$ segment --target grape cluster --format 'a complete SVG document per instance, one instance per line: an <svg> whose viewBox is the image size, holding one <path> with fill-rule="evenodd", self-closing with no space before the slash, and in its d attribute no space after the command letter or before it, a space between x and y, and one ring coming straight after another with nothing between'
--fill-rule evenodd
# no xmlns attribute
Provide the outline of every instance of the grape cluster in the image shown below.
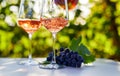
<svg viewBox="0 0 120 76"><path fill-rule="evenodd" d="M78 52L71 51L70 49L66 48L65 49L63 48L58 49L60 50L56 50L56 63L60 65L63 65L73 67L81 67L81 65L84 61L84 58L83 60L82 56L79 55ZM47 58L48 59L46 60L51 62L53 57L53 52L50 52Z"/></svg>

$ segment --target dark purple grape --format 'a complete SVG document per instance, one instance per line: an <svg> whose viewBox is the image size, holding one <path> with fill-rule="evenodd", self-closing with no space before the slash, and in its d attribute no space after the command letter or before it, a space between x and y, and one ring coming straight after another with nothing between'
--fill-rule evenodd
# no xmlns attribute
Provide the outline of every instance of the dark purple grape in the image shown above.
<svg viewBox="0 0 120 76"><path fill-rule="evenodd" d="M76 67L81 67L82 62L81 64L81 62L77 62L76 65Z"/></svg>
<svg viewBox="0 0 120 76"><path fill-rule="evenodd" d="M72 66L70 65L72 64L70 60L67 65L70 66Z"/></svg>
<svg viewBox="0 0 120 76"><path fill-rule="evenodd" d="M83 58L80 56L78 56L77 59L79 62L84 62Z"/></svg>
<svg viewBox="0 0 120 76"><path fill-rule="evenodd" d="M60 49L60 52L63 52L64 50L64 48L62 46Z"/></svg>
<svg viewBox="0 0 120 76"><path fill-rule="evenodd" d="M76 63L77 61L74 59L72 59L72 63Z"/></svg>
<svg viewBox="0 0 120 76"><path fill-rule="evenodd" d="M52 61L52 57L47 57L47 61Z"/></svg>
<svg viewBox="0 0 120 76"><path fill-rule="evenodd" d="M75 54L72 54L71 57L73 59L76 57Z"/></svg>
<svg viewBox="0 0 120 76"><path fill-rule="evenodd" d="M48 56L51 57L53 57L53 52L50 52Z"/></svg>
<svg viewBox="0 0 120 76"><path fill-rule="evenodd" d="M68 61L69 63L73 63L72 62L71 60L73 59L69 58Z"/></svg>
<svg viewBox="0 0 120 76"><path fill-rule="evenodd" d="M60 61L56 61L57 64L62 65L62 62Z"/></svg>
<svg viewBox="0 0 120 76"><path fill-rule="evenodd" d="M71 51L70 53L72 56L73 52L73 51Z"/></svg>
<svg viewBox="0 0 120 76"><path fill-rule="evenodd" d="M66 53L65 58L67 59L71 57L70 53Z"/></svg>
<svg viewBox="0 0 120 76"><path fill-rule="evenodd" d="M64 56L66 54L64 52L60 52L60 56Z"/></svg>
<svg viewBox="0 0 120 76"><path fill-rule="evenodd" d="M70 60L67 58L64 59L66 63L67 62Z"/></svg>
<svg viewBox="0 0 120 76"><path fill-rule="evenodd" d="M62 62L64 62L64 57L60 57L59 60Z"/></svg>
<svg viewBox="0 0 120 76"><path fill-rule="evenodd" d="M73 53L78 55L78 52L75 52Z"/></svg>
<svg viewBox="0 0 120 76"><path fill-rule="evenodd" d="M71 66L72 67L76 67L76 63L72 63Z"/></svg>
<svg viewBox="0 0 120 76"><path fill-rule="evenodd" d="M67 65L67 62L63 62L63 65Z"/></svg>
<svg viewBox="0 0 120 76"><path fill-rule="evenodd" d="M59 61L60 56L56 56L56 61Z"/></svg>
<svg viewBox="0 0 120 76"><path fill-rule="evenodd" d="M65 53L69 53L70 51L67 47L65 50Z"/></svg>

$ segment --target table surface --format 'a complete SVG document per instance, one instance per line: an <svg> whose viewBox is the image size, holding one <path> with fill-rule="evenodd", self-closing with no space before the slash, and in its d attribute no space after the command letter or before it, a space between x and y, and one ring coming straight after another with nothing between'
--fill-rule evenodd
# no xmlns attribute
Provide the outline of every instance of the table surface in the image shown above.
<svg viewBox="0 0 120 76"><path fill-rule="evenodd" d="M15 58L17 59L13 58L0 58L0 76L120 76L120 62L116 62L112 60L104 59L96 59L96 61L92 63L94 64L92 65L82 65L82 67L80 68L76 68L68 67L60 69L55 70L45 69L40 69L39 66L28 66L20 65L16 64L21 60L22 60L24 59ZM36 60L40 61L44 60L40 58L36 58Z"/></svg>

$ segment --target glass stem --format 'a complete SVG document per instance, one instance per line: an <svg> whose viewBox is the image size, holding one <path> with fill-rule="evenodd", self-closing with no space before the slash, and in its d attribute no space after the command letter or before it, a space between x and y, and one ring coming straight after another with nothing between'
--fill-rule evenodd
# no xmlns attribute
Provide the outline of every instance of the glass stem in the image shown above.
<svg viewBox="0 0 120 76"><path fill-rule="evenodd" d="M65 6L67 19L69 20L69 16L68 5L68 0L65 0Z"/></svg>
<svg viewBox="0 0 120 76"><path fill-rule="evenodd" d="M31 55L32 49L32 33L27 34L29 35L30 42L30 46L29 51L28 61L31 62L32 58L32 53Z"/></svg>
<svg viewBox="0 0 120 76"><path fill-rule="evenodd" d="M56 53L55 48L56 36L56 32L54 32L52 33L53 41L53 55L52 64L56 64Z"/></svg>

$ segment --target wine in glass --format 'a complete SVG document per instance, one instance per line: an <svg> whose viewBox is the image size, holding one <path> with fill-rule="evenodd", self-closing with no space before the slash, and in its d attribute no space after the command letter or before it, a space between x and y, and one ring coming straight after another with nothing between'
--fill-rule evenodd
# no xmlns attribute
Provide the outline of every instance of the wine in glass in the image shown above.
<svg viewBox="0 0 120 76"><path fill-rule="evenodd" d="M55 69L61 68L61 66L56 63L55 48L55 46L56 34L68 24L68 9L67 0L63 0L63 6L64 4L65 8L63 8L56 3L57 0L45 0L44 3L44 8L43 13L42 17L43 15L42 22L42 23L46 28L47 29L52 33L53 41L53 55L54 53L53 58L50 64L46 65L39 64L41 65L38 67L42 68Z"/></svg>
<svg viewBox="0 0 120 76"><path fill-rule="evenodd" d="M24 29L28 34L30 41L30 46L28 59L24 61L22 61L18 64L29 65L37 65L38 63L38 62L32 59L32 53L31 55L32 49L32 42L31 44L32 40L31 41L32 37L32 34L40 28L41 24L40 18L42 14L42 5L43 7L42 3L43 5L42 1L44 0L21 0L19 11L18 20L18 26Z"/></svg>

